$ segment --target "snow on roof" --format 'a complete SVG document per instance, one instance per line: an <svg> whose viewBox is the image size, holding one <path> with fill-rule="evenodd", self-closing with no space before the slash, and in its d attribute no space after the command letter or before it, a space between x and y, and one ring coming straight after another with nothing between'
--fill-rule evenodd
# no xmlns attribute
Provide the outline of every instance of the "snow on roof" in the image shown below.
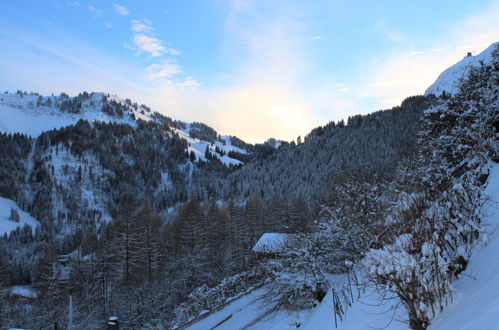
<svg viewBox="0 0 499 330"><path fill-rule="evenodd" d="M264 233L257 242L253 248L253 252L278 252L282 251L285 243L289 236L289 234L279 233Z"/></svg>
<svg viewBox="0 0 499 330"><path fill-rule="evenodd" d="M11 296L19 296L29 298L34 298L38 297L38 292L29 286L25 285L15 285L8 288L7 289L7 290Z"/></svg>

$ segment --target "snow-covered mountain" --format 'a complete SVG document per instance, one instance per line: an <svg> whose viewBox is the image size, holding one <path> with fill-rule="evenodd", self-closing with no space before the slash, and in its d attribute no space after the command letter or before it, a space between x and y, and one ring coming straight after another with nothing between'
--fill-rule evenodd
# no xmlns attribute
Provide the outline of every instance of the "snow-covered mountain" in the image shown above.
<svg viewBox="0 0 499 330"><path fill-rule="evenodd" d="M151 114L149 109L129 104L115 96L107 95L100 93L81 94L77 97L70 97L65 94L57 96L42 96L37 94L17 92L0 94L0 132L25 134L35 137L46 131L56 129L74 124L81 119L89 121L114 122L133 124L135 118L150 120ZM116 102L116 106L126 113L117 113L109 110L106 106Z"/></svg>
<svg viewBox="0 0 499 330"><path fill-rule="evenodd" d="M174 122L156 112L152 112L148 106L135 104L129 99L124 99L117 96L103 93L82 93L75 97L70 97L63 93L58 96L42 96L36 93L24 93L20 91L16 93L8 93L0 94L0 133L19 133L28 135L35 138L44 132L76 124L80 120L85 120L90 122L119 123L136 127L137 120L150 121L161 123L169 122L172 133L176 134L188 142L187 152L193 152L197 160L208 161L205 156L207 148L211 154L211 158L217 158L226 165L236 165L243 164L241 160L230 157L229 152L235 152L241 154L248 154L247 150L234 146L229 136L221 136L211 128L203 124L193 123ZM196 130L209 130L211 134L210 142L197 137L192 132Z"/></svg>
<svg viewBox="0 0 499 330"><path fill-rule="evenodd" d="M461 80L465 79L471 68L479 66L482 62L485 64L490 64L492 59L492 53L494 49L499 42L495 42L479 54L475 56L469 54L457 63L448 68L440 74L436 81L425 91L425 95L432 94L439 96L443 93L453 95L457 93Z"/></svg>

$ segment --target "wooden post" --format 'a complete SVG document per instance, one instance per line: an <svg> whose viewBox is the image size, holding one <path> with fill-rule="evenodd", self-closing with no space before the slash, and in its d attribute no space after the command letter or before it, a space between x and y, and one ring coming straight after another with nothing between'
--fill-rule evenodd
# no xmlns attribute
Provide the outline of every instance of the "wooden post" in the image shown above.
<svg viewBox="0 0 499 330"><path fill-rule="evenodd" d="M335 324L335 328L337 328L337 324L336 307L336 303L335 292L334 288L332 288L333 302L333 308Z"/></svg>
<svg viewBox="0 0 499 330"><path fill-rule="evenodd" d="M353 304L354 301L353 294L352 286L349 273L349 269L347 269L347 274L349 286L350 291L351 295L351 303Z"/></svg>
<svg viewBox="0 0 499 330"><path fill-rule="evenodd" d="M73 330L73 323L72 325L73 319L73 299L72 294L70 291L69 300L69 307L68 320L68 324L67 329L69 330Z"/></svg>

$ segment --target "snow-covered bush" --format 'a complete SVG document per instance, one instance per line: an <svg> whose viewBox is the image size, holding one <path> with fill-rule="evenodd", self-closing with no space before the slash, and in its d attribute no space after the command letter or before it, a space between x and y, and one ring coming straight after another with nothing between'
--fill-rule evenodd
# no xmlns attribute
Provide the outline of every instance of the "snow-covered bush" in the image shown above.
<svg viewBox="0 0 499 330"><path fill-rule="evenodd" d="M451 282L459 272L463 270L470 255L472 244L478 233L479 224L478 209L479 205L475 201L479 201L479 194L470 200L466 191L462 187L456 186L448 192L444 192L437 201L432 201L423 195L412 197L408 208L402 208L398 214L396 227L401 228L405 225L406 232L397 236L393 243L386 245L379 249L371 249L362 261L368 278L378 284L380 289L384 291L395 293L402 302L408 313L410 327L414 329L425 329L433 317L444 308L450 298L451 290Z"/></svg>
<svg viewBox="0 0 499 330"><path fill-rule="evenodd" d="M468 79L463 82L457 95L446 102L425 112L420 143L421 149L418 168L409 180L416 183L415 177L422 178L420 186L407 193L389 218L390 231L386 235L391 242L377 249L371 249L365 256L362 262L368 277L381 288L398 296L408 313L410 328L415 329L426 329L432 319L449 301L451 293L451 281L465 268L473 247L481 231L480 212L483 185L487 177L490 160L498 160L497 146L499 122L499 50L495 49L493 63L471 70Z"/></svg>
<svg viewBox="0 0 499 330"><path fill-rule="evenodd" d="M267 262L267 267L269 271L271 278L268 288L267 300L269 304L283 308L290 309L304 309L311 308L317 301L321 301L330 286L325 275L326 268L319 255L323 253L323 250L318 249L318 236L315 234L307 235L295 235L287 239L285 247L278 257Z"/></svg>
<svg viewBox="0 0 499 330"><path fill-rule="evenodd" d="M233 298L262 283L267 277L265 270L259 267L256 267L251 270L246 272L240 273L224 279L216 286L211 288L205 285L197 288L188 295L187 300L175 308L173 312L174 316L174 320L173 324L180 325L199 315L203 311L207 311L212 310L226 303L228 299Z"/></svg>

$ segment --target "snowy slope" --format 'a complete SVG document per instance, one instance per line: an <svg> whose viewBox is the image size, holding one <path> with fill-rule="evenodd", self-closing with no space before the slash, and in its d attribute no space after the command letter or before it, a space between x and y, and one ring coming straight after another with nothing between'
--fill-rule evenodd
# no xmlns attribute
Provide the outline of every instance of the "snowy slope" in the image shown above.
<svg viewBox="0 0 499 330"><path fill-rule="evenodd" d="M265 287L237 300L192 325L186 329L209 329L219 324L215 329L297 329L296 325L300 324L300 329L314 330L321 329L339 329L358 330L381 329L396 330L409 329L404 310L397 307L397 299L382 300L368 287L361 289L353 288L354 302L342 320L338 316L336 328L332 310L333 302L331 289L320 304L312 310L292 313L269 311L260 298L265 292ZM487 233L488 241L477 247L466 270L454 284L453 302L430 324L430 330L449 330L499 329L499 241L499 165L494 165L485 192L489 200L483 208L484 221L487 225Z"/></svg>
<svg viewBox="0 0 499 330"><path fill-rule="evenodd" d="M100 93L91 93L88 98L83 99L80 112L75 114L61 111L61 102L75 99L67 96L53 96L45 97L34 94L6 93L8 94L0 94L0 133L20 133L35 137L47 131L64 127L75 124L81 119L89 121L112 122L127 124L135 127L138 119L146 121L157 121L149 108L132 104L130 100L123 99L118 96ZM212 155L227 165L238 165L242 162L227 155L229 151L235 151L247 155L247 151L232 145L229 136L221 136L222 141L215 141L212 146L209 142L189 137L190 124L186 124L186 129L174 129L178 135L189 143L188 153L193 151L196 156L196 160L206 161L205 154L208 145ZM105 104L117 103L126 111L122 116L109 114L103 111L103 106ZM223 156L215 152L217 146L224 154Z"/></svg>
<svg viewBox="0 0 499 330"><path fill-rule="evenodd" d="M26 95L17 94L0 94L0 132L11 133L21 133L36 137L42 133L49 130L56 129L74 124L79 120L110 122L112 121L125 123L133 125L134 121L128 114L120 118L115 116L111 116L101 111L102 107L104 94L100 93L93 93L90 99L83 102L81 112L77 114L73 114L61 111L57 104L61 99L58 97L41 97L43 105L38 102L39 96L30 94ZM137 111L130 109L130 113L133 113L137 117L148 121L149 117ZM125 102L114 96L110 96L107 100L114 100L122 104Z"/></svg>
<svg viewBox="0 0 499 330"><path fill-rule="evenodd" d="M458 92L458 88L461 80L465 79L471 68L479 66L481 61L487 64L491 63L492 56L492 52L499 42L494 43L485 50L476 56L467 56L457 63L442 72L434 83L426 90L425 95L432 94L439 96L445 91L447 93L453 95Z"/></svg>
<svg viewBox="0 0 499 330"><path fill-rule="evenodd" d="M241 161L232 158L227 155L229 151L233 151L238 152L243 154L247 154L247 151L232 145L231 140L229 136L220 136L224 141L224 143L218 140L213 143L213 145L209 142L190 137L189 133L190 131L190 124L187 124L185 129L181 130L176 128L175 131L179 136L187 141L189 145L188 150L189 154L192 151L196 157L196 160L208 161L205 156L206 147L208 147L212 156L217 157L220 161L226 165L238 165L242 163ZM215 151L216 147L217 147L226 154L222 156Z"/></svg>
<svg viewBox="0 0 499 330"><path fill-rule="evenodd" d="M481 247L477 247L465 272L454 284L455 291L453 301L432 323L429 329L436 330L443 330L447 329L460 330L487 329L499 329L499 203L499 164L492 169L485 193L489 196L489 200L484 207L484 215L483 219L487 225L488 239Z"/></svg>
<svg viewBox="0 0 499 330"><path fill-rule="evenodd" d="M29 214L25 212L13 201L9 199L0 197L0 236L10 232L14 230L18 227L22 227L27 224L31 226L34 234L35 229L40 223ZM20 217L20 221L16 222L9 220L9 218L11 207L17 210Z"/></svg>
<svg viewBox="0 0 499 330"><path fill-rule="evenodd" d="M273 329L277 330L282 329L296 329L296 324L301 324L300 316L304 313L277 311L278 312L267 311L264 296L267 291L263 288L254 291L235 300L220 310L210 314L184 329L197 330L213 329L222 330L245 329Z"/></svg>

